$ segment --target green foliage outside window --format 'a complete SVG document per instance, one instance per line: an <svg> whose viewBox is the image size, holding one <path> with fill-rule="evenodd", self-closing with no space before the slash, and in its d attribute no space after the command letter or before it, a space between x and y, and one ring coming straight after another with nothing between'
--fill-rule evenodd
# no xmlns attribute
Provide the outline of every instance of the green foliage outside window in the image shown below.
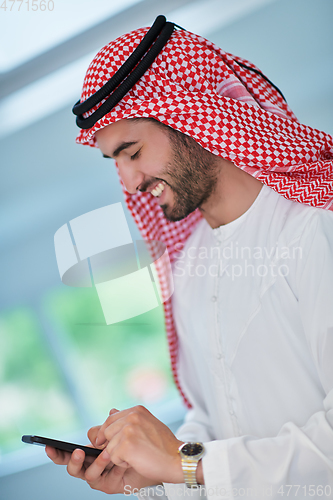
<svg viewBox="0 0 333 500"><path fill-rule="evenodd" d="M75 408L66 390L62 376L57 367L47 346L43 341L38 321L35 314L29 309L22 308L2 315L0 321L0 447L1 453L20 447L20 438L22 434L35 433L35 429L45 433L52 428L56 428L63 432L67 432L79 425Z"/></svg>
<svg viewBox="0 0 333 500"><path fill-rule="evenodd" d="M22 434L44 434L61 439L64 434L77 430L88 421L95 425L102 422L112 407L121 409L137 404L150 405L176 396L170 369L162 307L114 325L106 326L95 288L70 288L65 287L49 293L44 299L41 309L52 328L51 334L58 347L55 353L38 315L31 309L26 308L16 309L0 316L0 453L21 448L20 438ZM62 367L66 365L69 370L65 374Z"/></svg>

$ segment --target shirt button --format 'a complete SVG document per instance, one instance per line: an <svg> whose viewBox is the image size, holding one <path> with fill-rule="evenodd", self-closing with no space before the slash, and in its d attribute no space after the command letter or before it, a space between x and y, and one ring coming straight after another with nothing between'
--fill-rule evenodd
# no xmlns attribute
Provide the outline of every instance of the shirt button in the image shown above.
<svg viewBox="0 0 333 500"><path fill-rule="evenodd" d="M211 297L211 301L214 302L218 301L217 300L217 298L215 295Z"/></svg>
<svg viewBox="0 0 333 500"><path fill-rule="evenodd" d="M229 410L229 414L232 415L234 415L234 411L233 410Z"/></svg>

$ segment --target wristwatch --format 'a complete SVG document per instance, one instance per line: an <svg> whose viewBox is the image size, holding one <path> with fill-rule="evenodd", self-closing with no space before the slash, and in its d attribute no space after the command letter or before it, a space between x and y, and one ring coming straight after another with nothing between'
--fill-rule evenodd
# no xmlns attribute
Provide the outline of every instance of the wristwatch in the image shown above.
<svg viewBox="0 0 333 500"><path fill-rule="evenodd" d="M199 442L188 442L184 443L179 447L178 452L180 454L185 483L188 488L196 487L200 486L199 485L196 480L196 473L197 467L199 460L204 456L205 450L203 443Z"/></svg>

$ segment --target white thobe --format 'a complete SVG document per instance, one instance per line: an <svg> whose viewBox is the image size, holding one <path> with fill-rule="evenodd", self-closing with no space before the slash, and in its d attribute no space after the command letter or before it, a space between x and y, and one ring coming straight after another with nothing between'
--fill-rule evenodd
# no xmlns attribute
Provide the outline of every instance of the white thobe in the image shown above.
<svg viewBox="0 0 333 500"><path fill-rule="evenodd" d="M192 406L176 436L183 441L203 441L206 449L203 464L206 496L214 500L237 498L333 498L333 213L287 200L264 185L248 212L229 224L213 229L202 219L179 254L174 269L173 311L179 338L179 373L180 383ZM164 485L170 499L178 495L174 485Z"/></svg>

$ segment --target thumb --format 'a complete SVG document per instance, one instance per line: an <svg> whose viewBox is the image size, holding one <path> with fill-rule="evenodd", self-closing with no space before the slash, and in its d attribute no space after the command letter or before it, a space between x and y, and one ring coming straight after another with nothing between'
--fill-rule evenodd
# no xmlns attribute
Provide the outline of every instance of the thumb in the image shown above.
<svg viewBox="0 0 333 500"><path fill-rule="evenodd" d="M95 446L95 444L96 438L101 427L101 425L97 426L95 426L90 428L87 433L88 438L93 446Z"/></svg>

